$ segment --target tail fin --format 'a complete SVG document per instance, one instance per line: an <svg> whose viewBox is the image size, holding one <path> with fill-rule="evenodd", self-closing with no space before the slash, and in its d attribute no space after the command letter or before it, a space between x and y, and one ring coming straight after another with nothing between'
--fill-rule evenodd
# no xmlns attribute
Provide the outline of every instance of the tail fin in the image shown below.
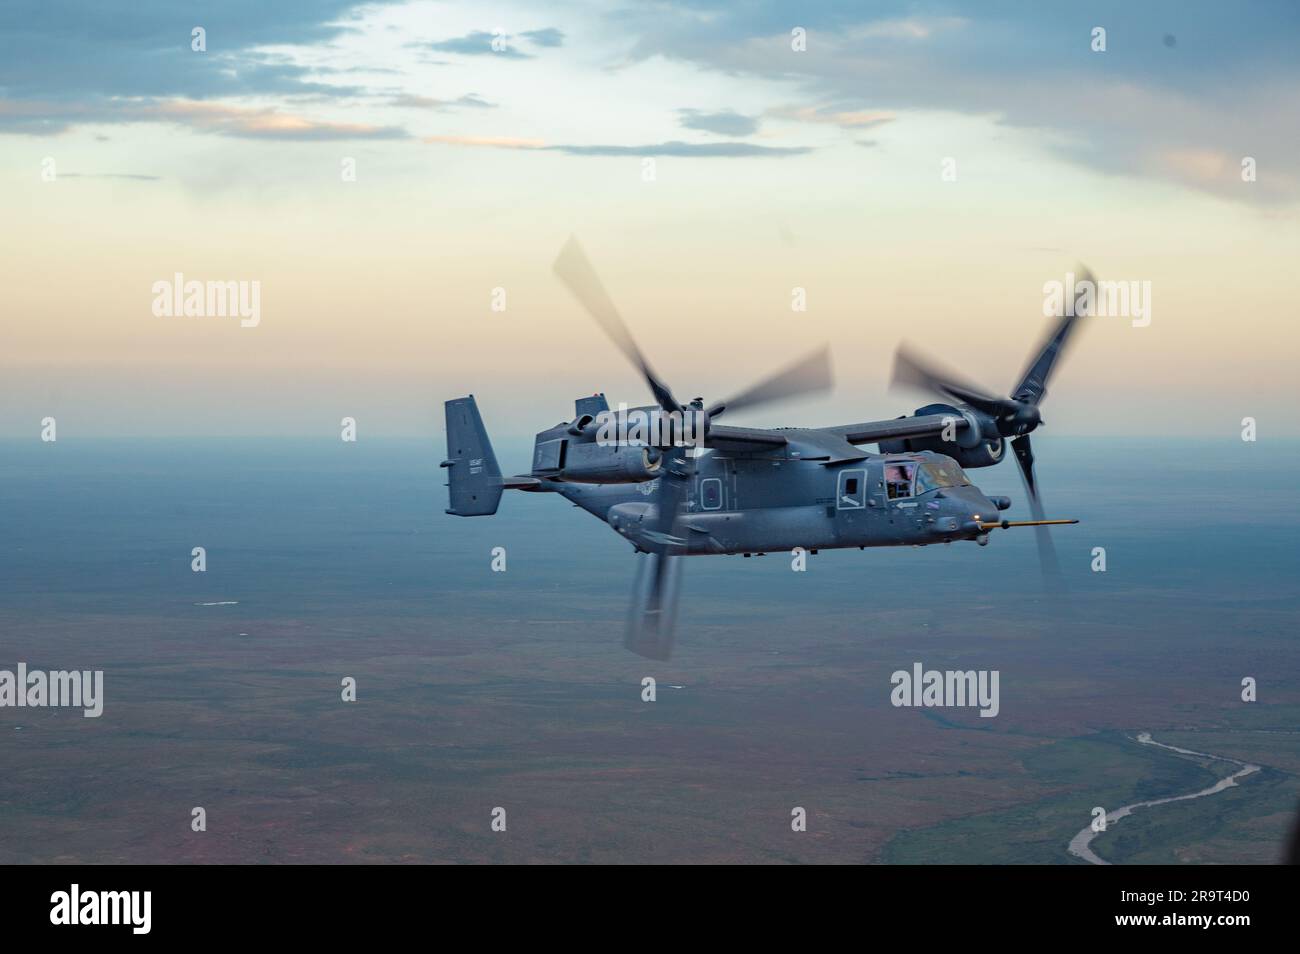
<svg viewBox="0 0 1300 954"><path fill-rule="evenodd" d="M503 489L502 476L474 398L470 396L445 402L447 455L441 466L448 469L450 506L445 513L462 516L490 515L496 513Z"/></svg>

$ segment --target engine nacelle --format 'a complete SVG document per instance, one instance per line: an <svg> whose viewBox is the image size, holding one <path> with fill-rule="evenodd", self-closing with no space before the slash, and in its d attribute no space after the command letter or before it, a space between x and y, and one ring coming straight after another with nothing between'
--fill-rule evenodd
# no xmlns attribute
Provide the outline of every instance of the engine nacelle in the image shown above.
<svg viewBox="0 0 1300 954"><path fill-rule="evenodd" d="M879 450L884 454L915 452L927 450L949 456L964 468L975 468L995 465L1002 459L1005 448L1004 438L997 432L995 421L967 407L959 408L942 404L934 404L915 410L915 416L946 415L965 420L967 426L956 429L954 441L946 441L941 434L915 438L879 442Z"/></svg>
<svg viewBox="0 0 1300 954"><path fill-rule="evenodd" d="M618 444L607 445L591 442L573 442L565 440L559 451L558 469L545 475L552 479L567 482L605 484L638 483L656 479L661 475L662 455L658 450L650 447Z"/></svg>
<svg viewBox="0 0 1300 954"><path fill-rule="evenodd" d="M615 410L605 410L595 414L581 413L567 427L567 433L579 441L593 441L609 445L645 445L656 448L679 446L702 446L708 429L708 415L701 409L692 406L670 414L657 407L625 408L621 406Z"/></svg>
<svg viewBox="0 0 1300 954"><path fill-rule="evenodd" d="M1001 460L1004 452L1004 439L1000 437L984 441L975 448L966 448L947 442L936 436L895 441L882 441L879 445L881 452L887 454L913 452L927 450L947 455L957 462L962 468L975 468L995 465Z"/></svg>

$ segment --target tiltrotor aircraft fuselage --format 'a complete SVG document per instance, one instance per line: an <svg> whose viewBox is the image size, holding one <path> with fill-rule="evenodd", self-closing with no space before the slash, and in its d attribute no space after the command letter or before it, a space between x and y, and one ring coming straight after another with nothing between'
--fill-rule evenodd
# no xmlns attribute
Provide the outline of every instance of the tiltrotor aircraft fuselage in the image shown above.
<svg viewBox="0 0 1300 954"><path fill-rule="evenodd" d="M900 349L894 379L930 391L944 399L898 419L821 427L749 428L716 423L723 414L830 388L829 355L823 348L731 399L707 406L701 397L682 405L646 361L577 244L571 241L556 262L556 272L644 377L658 404L611 409L602 393L576 400L574 418L537 433L530 472L503 476L473 396L446 401L449 514L478 517L495 513L504 490L558 494L605 522L641 553L650 555L651 573L639 567L626 645L644 655L664 660L671 650L679 556L719 554L758 555L778 551L925 545L970 540L986 545L991 529L1036 526L1042 567L1049 578L1058 572L1047 525L1077 521L1044 519L1037 489L1030 433L1042 423L1039 408L1050 375L1078 316L1073 309L1060 318L1009 397L995 397ZM997 465L1009 446L1018 462L1034 520L1009 522L1000 515L1012 505L1007 497L986 495L969 480L965 469Z"/></svg>

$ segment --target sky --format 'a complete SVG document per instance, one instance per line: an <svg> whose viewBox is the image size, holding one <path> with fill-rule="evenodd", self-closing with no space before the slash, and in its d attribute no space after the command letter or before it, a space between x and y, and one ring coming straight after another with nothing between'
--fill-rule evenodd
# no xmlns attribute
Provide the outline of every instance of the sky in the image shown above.
<svg viewBox="0 0 1300 954"><path fill-rule="evenodd" d="M1290 3L865 3L665 2L539 3L9 2L0 13L0 271L7 302L0 328L0 435L38 439L43 417L57 418L59 440L116 436L337 435L345 415L366 435L441 436L443 400L474 392L492 433L514 440L573 416L573 398L602 390L614 401L647 402L645 386L550 272L564 241L577 234L644 350L677 394L719 399L826 341L833 347L836 390L727 423L825 425L907 414L930 399L889 389L893 350L905 340L992 390L1008 391L1046 327L1043 287L1086 264L1097 276L1150 288L1148 324L1123 316L1088 318L1042 409L1052 434L1237 437L1243 416L1258 418L1260 437L1298 436L1294 366L1300 341L1290 284L1300 247L1300 7ZM258 320L158 314L157 284L182 281L258 283Z"/></svg>

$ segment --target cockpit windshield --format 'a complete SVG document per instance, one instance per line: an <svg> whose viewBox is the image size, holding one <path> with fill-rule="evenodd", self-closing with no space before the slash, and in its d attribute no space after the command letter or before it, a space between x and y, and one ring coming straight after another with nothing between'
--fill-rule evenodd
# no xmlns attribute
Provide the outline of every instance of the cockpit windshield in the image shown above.
<svg viewBox="0 0 1300 954"><path fill-rule="evenodd" d="M950 487L968 486L970 482L963 471L956 463L949 459L941 461L926 461L921 463L917 475L917 495L933 490Z"/></svg>

